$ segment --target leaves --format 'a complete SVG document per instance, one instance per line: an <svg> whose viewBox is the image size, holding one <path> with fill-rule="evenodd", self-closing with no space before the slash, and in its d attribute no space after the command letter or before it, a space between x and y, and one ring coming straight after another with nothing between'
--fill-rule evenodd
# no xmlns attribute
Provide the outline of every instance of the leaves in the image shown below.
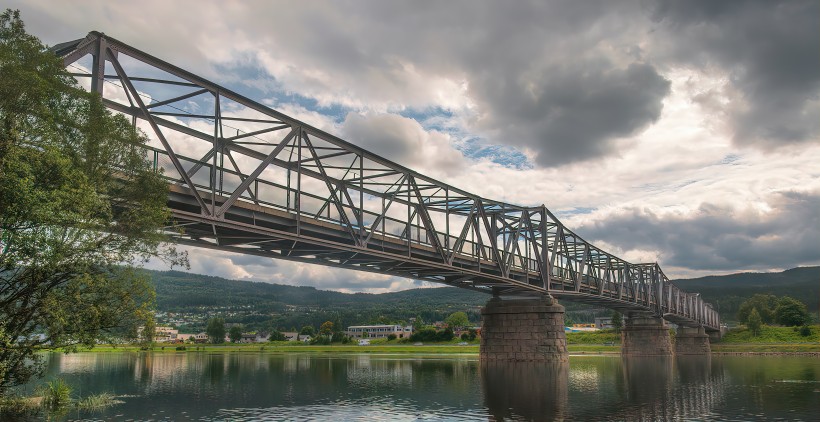
<svg viewBox="0 0 820 422"><path fill-rule="evenodd" d="M3 334L3 347L0 351L0 392L8 386L20 384L38 372L36 348L65 348L71 351L79 345L93 346L98 340L136 332L135 325L152 313L154 294L147 276L123 265L157 256L173 264L187 264L186 256L163 244L165 237L160 231L169 217L166 182L146 163L141 146L148 140L125 119L107 112L97 95L82 90L64 69L62 61L47 51L40 41L27 33L17 11L0 13L0 191L0 330Z"/></svg>

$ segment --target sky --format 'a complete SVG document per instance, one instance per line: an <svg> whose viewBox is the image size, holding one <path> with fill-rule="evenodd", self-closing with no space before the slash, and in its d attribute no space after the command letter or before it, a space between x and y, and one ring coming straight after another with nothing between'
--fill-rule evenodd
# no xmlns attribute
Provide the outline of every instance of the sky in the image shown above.
<svg viewBox="0 0 820 422"><path fill-rule="evenodd" d="M50 45L79 38L95 29L420 172L484 197L522 205L546 205L571 229L601 248L632 262L658 262L671 279L750 271L774 271L820 263L820 1L805 1L465 1L313 1L309 2L153 1L128 2L11 0L6 7L20 10L28 31ZM385 292L430 285L422 282L367 273L190 248L191 272L218 276L354 292ZM148 267L167 269L154 261Z"/></svg>

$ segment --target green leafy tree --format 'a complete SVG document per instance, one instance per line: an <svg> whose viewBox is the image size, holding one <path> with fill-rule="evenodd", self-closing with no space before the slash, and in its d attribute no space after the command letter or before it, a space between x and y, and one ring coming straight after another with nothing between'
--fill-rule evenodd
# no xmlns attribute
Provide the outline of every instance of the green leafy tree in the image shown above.
<svg viewBox="0 0 820 422"><path fill-rule="evenodd" d="M242 327L239 325L233 325L230 329L228 334L231 342L235 343L239 342L242 338Z"/></svg>
<svg viewBox="0 0 820 422"><path fill-rule="evenodd" d="M69 351L133 333L152 311L155 293L145 274L123 263L139 263L157 255L173 264L186 264L185 256L162 244L166 238L160 231L167 221L167 184L147 164L142 147L147 139L124 118L107 112L98 95L85 92L65 70L61 60L49 53L37 38L27 34L18 12L7 10L0 15L0 201L0 375L0 395L10 386L22 384L41 373L43 355L33 352L39 348L64 348Z"/></svg>
<svg viewBox="0 0 820 422"><path fill-rule="evenodd" d="M419 315L418 314L413 322L413 330L416 331L421 330L425 325L423 318Z"/></svg>
<svg viewBox="0 0 820 422"><path fill-rule="evenodd" d="M756 308L752 308L750 312L746 322L747 328L751 331L752 335L756 337L756 336L760 335L762 324L762 319L759 314Z"/></svg>
<svg viewBox="0 0 820 422"><path fill-rule="evenodd" d="M210 343L215 344L219 344L224 343L226 331L224 321L224 319L220 318L211 318L208 322L205 331Z"/></svg>
<svg viewBox="0 0 820 422"><path fill-rule="evenodd" d="M300 335L307 336L311 336L311 337L315 336L315 329L312 325L307 325L302 327L299 333Z"/></svg>
<svg viewBox="0 0 820 422"><path fill-rule="evenodd" d="M763 323L768 324L775 322L774 311L777 305L777 299L775 295L761 294L756 294L742 303L739 308L737 316L739 321L742 323L748 323L748 319L753 308L758 311L758 315Z"/></svg>
<svg viewBox="0 0 820 422"><path fill-rule="evenodd" d="M445 323L452 329L456 329L463 328L469 326L469 320L466 313L460 311L451 314L445 319Z"/></svg>
<svg viewBox="0 0 820 422"><path fill-rule="evenodd" d="M319 333L323 336L330 336L333 334L334 330L334 324L330 321L325 321L320 327Z"/></svg>
<svg viewBox="0 0 820 422"><path fill-rule="evenodd" d="M149 348L153 346L155 338L156 331L156 327L155 320L153 315L149 315L146 319L142 330L140 334L140 346Z"/></svg>
<svg viewBox="0 0 820 422"><path fill-rule="evenodd" d="M269 341L285 341L286 339L285 335L281 332L277 330L275 330L271 332L269 339Z"/></svg>
<svg viewBox="0 0 820 422"><path fill-rule="evenodd" d="M808 311L806 305L802 302L789 296L785 296L780 298L774 312L776 323L786 326L800 326L811 322L811 316Z"/></svg>
<svg viewBox="0 0 820 422"><path fill-rule="evenodd" d="M615 332L620 332L623 327L623 318L621 313L617 311L613 311L612 314L611 319L611 323Z"/></svg>

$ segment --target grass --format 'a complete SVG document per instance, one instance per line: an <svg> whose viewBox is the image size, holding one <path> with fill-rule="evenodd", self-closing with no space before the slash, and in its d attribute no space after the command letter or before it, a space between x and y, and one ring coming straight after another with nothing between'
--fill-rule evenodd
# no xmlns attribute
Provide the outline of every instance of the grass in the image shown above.
<svg viewBox="0 0 820 422"><path fill-rule="evenodd" d="M77 401L74 405L76 408L84 410L96 410L112 406L116 404L123 403L122 401L116 399L115 395L108 393L100 393L100 394L89 396L83 399Z"/></svg>
<svg viewBox="0 0 820 422"><path fill-rule="evenodd" d="M49 409L57 409L67 406L71 401L71 388L65 381L60 378L57 378L48 382L37 390L42 398L42 405Z"/></svg>
<svg viewBox="0 0 820 422"><path fill-rule="evenodd" d="M614 344L620 344L621 340L621 334L617 333L613 330L600 330L602 331L586 332L582 332L566 333L566 336L568 344L591 344L595 345Z"/></svg>
<svg viewBox="0 0 820 422"><path fill-rule="evenodd" d="M713 353L820 353L820 344L816 343L773 343L769 344L761 343L718 343L710 345Z"/></svg>
<svg viewBox="0 0 820 422"><path fill-rule="evenodd" d="M752 332L745 328L739 328L731 330L725 334L720 343L742 343L746 344L757 343L820 343L820 326L814 325L810 327L811 335L807 336L800 335L800 327L782 327L763 325L758 336L753 336Z"/></svg>

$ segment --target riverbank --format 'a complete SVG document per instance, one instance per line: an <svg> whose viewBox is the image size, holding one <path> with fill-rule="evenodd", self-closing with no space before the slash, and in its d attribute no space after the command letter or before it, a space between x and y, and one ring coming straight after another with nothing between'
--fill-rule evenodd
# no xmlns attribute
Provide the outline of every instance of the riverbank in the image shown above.
<svg viewBox="0 0 820 422"><path fill-rule="evenodd" d="M224 344L222 345L186 345L184 349L179 349L174 345L163 346L158 345L149 350L154 353L297 353L320 354L400 354L426 356L445 355L478 355L479 345L433 344L418 345L406 344L391 344L362 346L354 345L313 345L291 344ZM713 355L763 354L794 355L820 355L820 343L774 343L770 344L716 343L711 345ZM620 345L598 344L570 344L567 349L571 355L620 355ZM99 345L92 349L81 350L85 352L97 353L146 352L136 346L123 346Z"/></svg>

